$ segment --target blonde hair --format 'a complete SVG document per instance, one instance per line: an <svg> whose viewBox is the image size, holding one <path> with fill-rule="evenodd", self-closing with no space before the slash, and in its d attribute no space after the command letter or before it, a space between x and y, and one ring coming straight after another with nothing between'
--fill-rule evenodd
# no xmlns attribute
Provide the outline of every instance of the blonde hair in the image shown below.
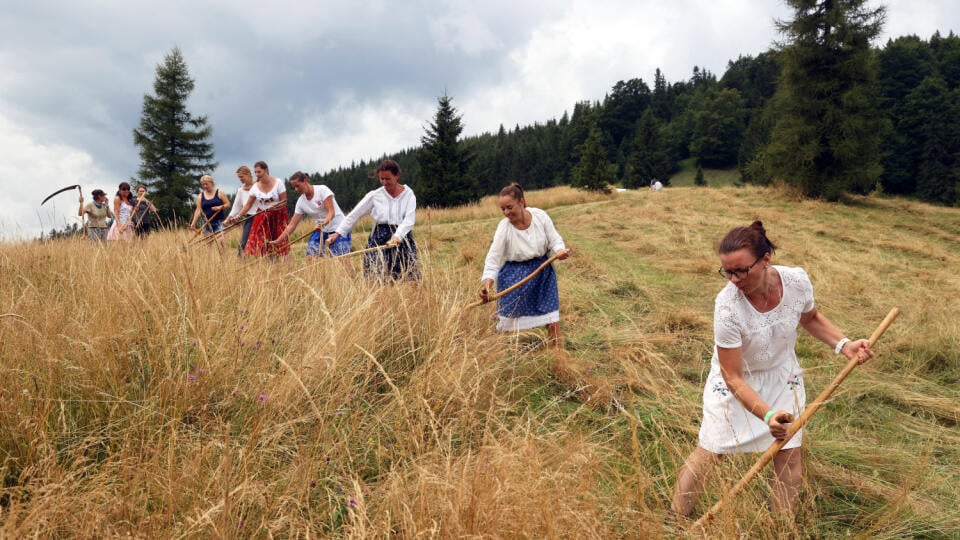
<svg viewBox="0 0 960 540"><path fill-rule="evenodd" d="M211 186L215 186L215 182L212 176L208 175L203 175L200 179L200 183L207 182L209 182Z"/></svg>

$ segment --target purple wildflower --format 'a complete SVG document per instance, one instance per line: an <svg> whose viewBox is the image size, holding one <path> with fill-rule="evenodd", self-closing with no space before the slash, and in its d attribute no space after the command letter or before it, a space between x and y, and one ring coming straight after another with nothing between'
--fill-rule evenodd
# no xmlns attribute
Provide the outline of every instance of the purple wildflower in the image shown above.
<svg viewBox="0 0 960 540"><path fill-rule="evenodd" d="M353 497L349 497L348 502L349 506L352 508L357 506L357 502Z"/></svg>
<svg viewBox="0 0 960 540"><path fill-rule="evenodd" d="M188 377L188 381L194 381L198 378L195 375L191 374Z"/></svg>
<svg viewBox="0 0 960 540"><path fill-rule="evenodd" d="M258 401L261 402L266 402L268 399L268 395L266 394L260 394L258 398Z"/></svg>

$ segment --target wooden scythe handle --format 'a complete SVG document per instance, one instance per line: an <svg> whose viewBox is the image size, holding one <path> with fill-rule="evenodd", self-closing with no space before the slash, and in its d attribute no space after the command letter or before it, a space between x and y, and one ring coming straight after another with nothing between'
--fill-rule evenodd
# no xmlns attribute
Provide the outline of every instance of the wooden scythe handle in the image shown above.
<svg viewBox="0 0 960 540"><path fill-rule="evenodd" d="M843 369L791 425L783 439L775 441L761 456L758 460L736 485L728 491L702 516L693 524L693 528L701 528L714 518L716 514L746 486L776 455L781 449L804 425L829 398L836 389L858 364L858 358L850 359ZM899 308L893 308L887 315L869 338L871 349L893 321L899 314Z"/></svg>

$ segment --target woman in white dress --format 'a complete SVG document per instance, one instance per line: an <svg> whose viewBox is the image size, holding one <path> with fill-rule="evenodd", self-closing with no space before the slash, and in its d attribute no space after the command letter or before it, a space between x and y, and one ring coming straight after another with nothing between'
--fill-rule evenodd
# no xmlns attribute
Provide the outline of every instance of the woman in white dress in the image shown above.
<svg viewBox="0 0 960 540"><path fill-rule="evenodd" d="M815 308L812 284L803 268L770 265L770 258L776 247L768 238L761 222L757 220L748 227L735 227L725 236L718 249L721 265L719 273L729 281L716 297L714 319L714 351L703 395L703 422L700 429L698 446L686 460L679 473L671 507L673 513L689 517L703 490L705 478L717 461L727 454L761 452L785 436L790 424L805 408L805 392L803 376L795 351L798 325L848 359L858 358L861 363L874 356L866 339L851 341ZM775 455L769 507L774 512L794 512L798 500L801 483L801 430Z"/></svg>
<svg viewBox="0 0 960 540"><path fill-rule="evenodd" d="M133 196L131 192L130 184L126 182L121 182L113 203L115 219L107 235L107 240L112 241L120 240L129 241L134 238L134 229L132 219L134 204Z"/></svg>

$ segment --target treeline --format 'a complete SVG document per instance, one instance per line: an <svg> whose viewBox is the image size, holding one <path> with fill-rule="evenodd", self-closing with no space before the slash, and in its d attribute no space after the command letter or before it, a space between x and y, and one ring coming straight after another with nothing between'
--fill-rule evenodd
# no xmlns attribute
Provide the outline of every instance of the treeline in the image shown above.
<svg viewBox="0 0 960 540"><path fill-rule="evenodd" d="M500 127L498 131L459 140L466 164L466 178L459 181L475 188L477 197L497 192L506 182L517 181L530 190L564 184L584 184L577 168L589 153L598 153L605 162L590 167L589 175L607 175L608 180L628 188L641 187L656 178L668 184L680 161L692 157L705 168L739 168L744 182L767 183L778 178L757 165L764 157L783 105L772 99L780 86L784 50L771 50L756 56L743 56L730 62L721 77L695 66L689 79L670 83L658 68L651 85L639 78L616 82L602 101L579 101L559 118L528 126ZM957 204L960 164L960 38L951 32L946 38L937 33L927 41L911 35L888 41L883 48L868 50L866 85L859 93L867 105L881 140L873 155L857 155L864 164L880 163L864 174L874 182L853 182L844 189L862 193L879 188L886 192L949 205ZM369 174L378 159L312 176L315 182L329 185L344 208L350 208L378 182ZM421 178L418 156L424 146L387 156L400 162L404 181L414 187L430 179ZM814 195L832 194L813 190Z"/></svg>

